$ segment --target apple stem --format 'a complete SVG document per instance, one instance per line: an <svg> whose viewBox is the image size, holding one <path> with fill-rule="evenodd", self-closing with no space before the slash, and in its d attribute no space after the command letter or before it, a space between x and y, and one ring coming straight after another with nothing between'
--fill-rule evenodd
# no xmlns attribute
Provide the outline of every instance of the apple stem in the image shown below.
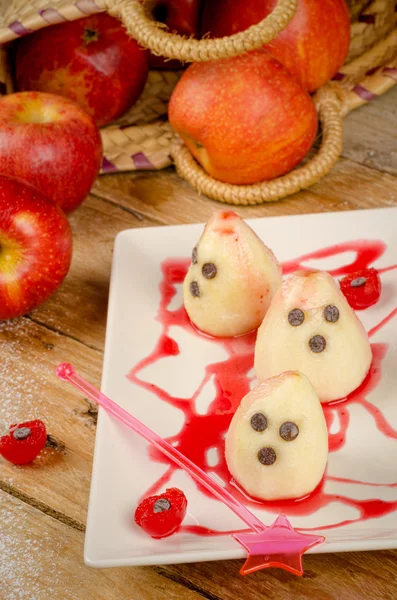
<svg viewBox="0 0 397 600"><path fill-rule="evenodd" d="M85 44L89 44L93 42L98 41L99 37L98 31L92 29L86 28L84 30L83 36L83 40Z"/></svg>

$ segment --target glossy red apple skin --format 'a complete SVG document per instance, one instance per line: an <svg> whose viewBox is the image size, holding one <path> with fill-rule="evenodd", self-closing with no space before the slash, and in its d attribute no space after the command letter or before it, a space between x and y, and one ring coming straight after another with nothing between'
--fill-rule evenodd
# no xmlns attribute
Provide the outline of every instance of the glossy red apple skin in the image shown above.
<svg viewBox="0 0 397 600"><path fill-rule="evenodd" d="M200 31L200 18L202 7L202 0L155 0L152 12L154 19L167 25L169 31L174 32L187 37L199 37ZM185 66L178 60L167 60L166 58L150 53L149 60L150 66L155 69L181 69Z"/></svg>
<svg viewBox="0 0 397 600"><path fill-rule="evenodd" d="M176 132L181 137L193 155L206 171L216 179L233 184L250 184L274 178L291 170L307 154L315 138L317 127L317 116L315 107L308 93L303 90L287 70L265 50L259 50L237 57L224 60L192 64L185 72L173 92L169 107L169 121Z"/></svg>
<svg viewBox="0 0 397 600"><path fill-rule="evenodd" d="M297 12L292 20L284 30L265 47L293 74L301 85L310 92L319 88L334 76L343 64L348 53L350 38L350 16L345 0L299 0ZM277 4L277 0L217 0L207 0L204 9L202 28L202 34L210 32L212 37L221 37L245 30L250 26L257 23L271 13Z"/></svg>
<svg viewBox="0 0 397 600"><path fill-rule="evenodd" d="M120 21L105 13L101 13L89 17L45 28L21 39L17 45L15 60L15 78L18 91L35 90L62 95L75 101L93 117L98 126L106 125L121 115L136 102L142 92L148 76L148 59L147 52L141 49L135 40L129 37Z"/></svg>
<svg viewBox="0 0 397 600"><path fill-rule="evenodd" d="M92 118L75 103L60 96L38 92L21 92L0 97L0 173L22 179L42 191L44 195L55 202L66 212L73 210L83 201L91 188L98 174L102 158L102 144L100 134Z"/></svg>
<svg viewBox="0 0 397 600"><path fill-rule="evenodd" d="M72 233L67 219L62 210L39 191L24 182L0 175L0 320L10 319L28 313L47 299L58 287L65 277L69 269L72 253Z"/></svg>

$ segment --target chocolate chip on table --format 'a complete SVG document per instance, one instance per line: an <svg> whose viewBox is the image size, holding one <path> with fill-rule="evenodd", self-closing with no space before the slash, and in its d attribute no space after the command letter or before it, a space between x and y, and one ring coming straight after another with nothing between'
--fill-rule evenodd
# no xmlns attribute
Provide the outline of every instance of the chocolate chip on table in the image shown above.
<svg viewBox="0 0 397 600"><path fill-rule="evenodd" d="M339 311L337 307L333 305L328 305L324 310L324 317L327 322L333 323L338 321L339 317Z"/></svg>
<svg viewBox="0 0 397 600"><path fill-rule="evenodd" d="M309 346L311 350L315 353L320 353L325 349L326 345L326 341L324 337L320 335L314 335L309 341Z"/></svg>
<svg viewBox="0 0 397 600"><path fill-rule="evenodd" d="M282 424L279 431L281 438L286 441L292 441L296 439L296 438L299 434L299 429L297 425L293 422L291 422L287 421Z"/></svg>
<svg viewBox="0 0 397 600"><path fill-rule="evenodd" d="M28 427L20 427L22 428L18 428L13 431L13 435L14 439L19 440L23 440L30 436L32 432L30 428Z"/></svg>
<svg viewBox="0 0 397 600"><path fill-rule="evenodd" d="M359 277L354 279L350 282L350 286L354 288L361 287L366 284L366 277Z"/></svg>
<svg viewBox="0 0 397 600"><path fill-rule="evenodd" d="M193 265L197 264L197 247L194 247L192 253L192 263Z"/></svg>
<svg viewBox="0 0 397 600"><path fill-rule="evenodd" d="M263 447L258 453L258 459L260 463L267 466L271 465L275 462L277 457L275 452L273 448L269 447Z"/></svg>
<svg viewBox="0 0 397 600"><path fill-rule="evenodd" d="M260 413L255 413L252 417L250 422L251 426L255 431L260 432L264 431L267 427L268 426L267 419L264 414Z"/></svg>
<svg viewBox="0 0 397 600"><path fill-rule="evenodd" d="M302 324L305 318L304 312L301 309L298 308L291 310L288 315L288 320L290 324L290 325L295 326L293 327L298 326Z"/></svg>
<svg viewBox="0 0 397 600"><path fill-rule="evenodd" d="M217 273L217 269L215 265L212 263L205 263L202 268L202 272L203 276L207 279L211 279L215 277Z"/></svg>
<svg viewBox="0 0 397 600"><path fill-rule="evenodd" d="M200 297L200 290L197 281L192 281L190 284L189 288L191 293L193 297Z"/></svg>
<svg viewBox="0 0 397 600"><path fill-rule="evenodd" d="M165 498L159 498L155 503L153 507L153 511L154 513L158 513L166 511L170 509L171 507L171 503Z"/></svg>

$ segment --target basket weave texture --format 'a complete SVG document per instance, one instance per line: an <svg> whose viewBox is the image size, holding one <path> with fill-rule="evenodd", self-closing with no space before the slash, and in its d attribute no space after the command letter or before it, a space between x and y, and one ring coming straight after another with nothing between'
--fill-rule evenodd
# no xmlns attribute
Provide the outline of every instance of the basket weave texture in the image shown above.
<svg viewBox="0 0 397 600"><path fill-rule="evenodd" d="M342 151L343 135L343 118L350 111L372 100L392 87L397 81L397 13L395 0L349 0L351 19L351 45L346 63L334 79L315 94L314 98L322 127L322 143L318 152L306 164L275 180L248 186L239 186L222 183L207 175L192 157L186 147L173 133L166 119L168 99L181 73L173 71L151 71L144 92L136 105L116 122L102 129L104 156L102 172L106 173L126 170L145 169L162 169L174 162L178 173L199 191L214 199L232 204L258 204L268 201L274 201L312 185L324 176L337 161ZM145 10L145 3L137 0L22 0L0 0L0 94L13 92L8 62L8 42L46 26L80 18L105 10L121 19L130 35L156 54L189 62L211 60L234 56L261 46L275 37L293 18L298 0L279 0L274 12L260 23L228 38L195 40L169 33L164 26L154 22Z"/></svg>

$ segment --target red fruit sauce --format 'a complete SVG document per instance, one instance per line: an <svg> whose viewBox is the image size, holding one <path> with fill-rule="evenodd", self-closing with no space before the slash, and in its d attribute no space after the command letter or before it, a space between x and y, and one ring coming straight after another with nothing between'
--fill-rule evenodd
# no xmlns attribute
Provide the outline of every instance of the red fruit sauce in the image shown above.
<svg viewBox="0 0 397 600"><path fill-rule="evenodd" d="M165 357L179 355L178 343L169 336L169 327L178 326L201 336L191 323L183 306L174 311L167 309L177 291L176 285L183 283L191 259L167 259L162 264L163 279L160 285L161 298L157 319L162 325L162 332L152 353L139 362L127 375L131 382L154 393L159 399L182 411L185 420L179 434L166 439L208 473L215 474L225 482L227 489L247 505L258 506L258 502L267 510L292 516L309 515L336 501L355 508L359 511L360 517L327 526L319 526L315 529L324 529L342 526L348 523L380 517L397 510L397 501L385 501L378 499L360 500L324 492L324 485L326 481L383 487L397 487L397 483L381 484L331 477L326 474L317 489L306 498L290 501L260 502L249 497L231 479L224 456L224 438L234 413L243 397L250 391L249 373L253 367L256 332L236 338L208 338L215 344L222 346L229 356L224 361L207 365L203 380L191 399L174 397L154 384L141 380L138 375L142 369ZM335 416L339 418L340 427L338 433L329 433L329 451L334 452L342 448L345 442L350 420L350 405L359 404L371 415L378 430L386 437L397 439L397 431L388 422L380 410L367 400L367 395L380 383L382 362L387 352L387 344L373 343L372 347L373 359L369 373L361 386L346 398L323 406L329 432ZM355 252L356 258L350 263L328 272L335 277L370 267L385 252L386 246L382 241L353 241L319 250L282 264L284 275L300 269L309 268L303 264L310 260L335 256L347 252ZM178 467L153 447L149 447L150 460L170 465L165 473L144 495L156 494L169 480ZM204 415L195 412L195 401L205 385L212 377L216 387L216 395ZM229 534L235 532L214 530L196 525L182 526L179 530L202 536ZM370 338L397 314L397 307L384 320L369 331ZM207 451L211 448L217 448L218 464L210 466L207 461ZM396 264L377 271L381 273L397 268ZM210 495L208 491L198 484L201 494Z"/></svg>

